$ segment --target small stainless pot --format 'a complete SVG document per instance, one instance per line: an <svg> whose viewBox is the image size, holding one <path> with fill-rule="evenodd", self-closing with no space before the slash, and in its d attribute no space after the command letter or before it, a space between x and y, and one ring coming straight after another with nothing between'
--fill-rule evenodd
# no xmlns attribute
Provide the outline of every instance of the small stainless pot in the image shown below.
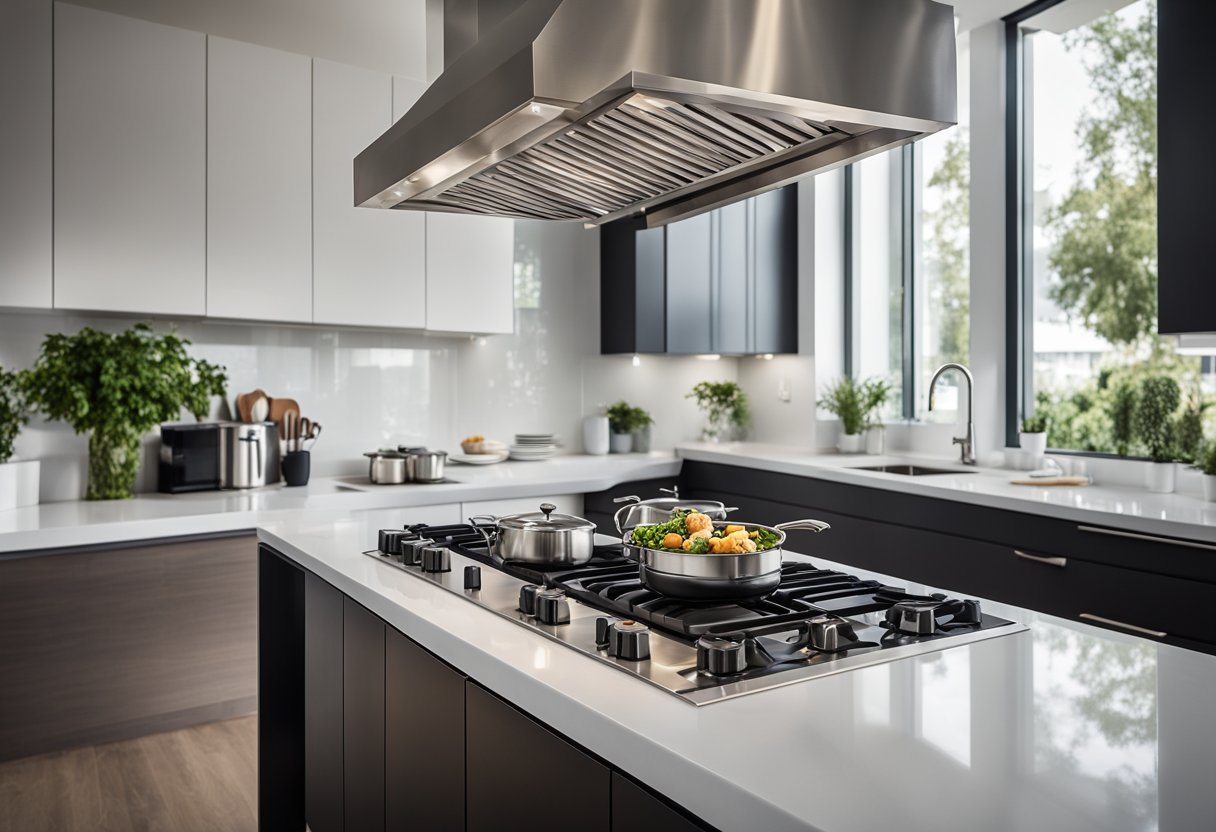
<svg viewBox="0 0 1216 832"><path fill-rule="evenodd" d="M716 529L730 525L741 525L753 530L762 529L777 533L777 543L773 548L762 551L729 554L673 552L634 545L631 540L632 530L623 537L625 557L639 562L639 576L645 586L666 596L692 600L720 600L763 597L774 591L780 584L783 553L782 546L786 538L786 531L798 529L820 532L831 527L826 523L809 518L770 526L739 521L718 521L713 524Z"/></svg>
<svg viewBox="0 0 1216 832"><path fill-rule="evenodd" d="M504 562L523 563L538 567L569 567L583 565L591 559L594 547L595 524L585 519L571 515L554 513L557 507L546 502L535 512L499 517L485 515L472 517L468 520L479 529L485 537L493 558ZM484 523L492 524L496 533L492 536Z"/></svg>
<svg viewBox="0 0 1216 832"><path fill-rule="evenodd" d="M444 479L447 453L443 451L418 450L414 449L407 452L407 467L409 479L416 482L429 483L439 482Z"/></svg>
<svg viewBox="0 0 1216 832"><path fill-rule="evenodd" d="M390 451L376 451L364 453L369 459L369 479L374 484L402 484L408 481L407 456L398 452Z"/></svg>
<svg viewBox="0 0 1216 832"><path fill-rule="evenodd" d="M614 503L630 503L619 508L613 517L618 534L641 525L650 525L664 522L670 519L672 512L679 509L686 509L703 513L715 520L724 520L729 513L738 509L715 500L688 500L679 498L678 489L658 489L673 496L654 498L644 500L634 495L615 498Z"/></svg>

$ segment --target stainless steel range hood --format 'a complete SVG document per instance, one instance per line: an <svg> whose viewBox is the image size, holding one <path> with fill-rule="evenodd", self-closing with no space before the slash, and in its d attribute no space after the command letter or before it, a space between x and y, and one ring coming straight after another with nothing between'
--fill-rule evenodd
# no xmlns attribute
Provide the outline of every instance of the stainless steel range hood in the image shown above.
<svg viewBox="0 0 1216 832"><path fill-rule="evenodd" d="M451 63L407 113L355 159L355 204L368 207L460 212L598 224L639 212L655 227L914 140L952 125L956 119L955 39L952 8L929 0L528 0Z"/></svg>

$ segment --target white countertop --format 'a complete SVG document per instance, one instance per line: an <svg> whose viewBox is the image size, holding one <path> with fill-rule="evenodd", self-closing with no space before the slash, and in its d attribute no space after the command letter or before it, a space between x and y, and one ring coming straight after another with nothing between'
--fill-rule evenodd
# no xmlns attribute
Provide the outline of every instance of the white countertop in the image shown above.
<svg viewBox="0 0 1216 832"><path fill-rule="evenodd" d="M723 830L824 830L831 832L982 830L989 832L1193 830L1209 828L1216 811L1216 731L1210 692L1216 689L1216 658L986 601L986 611L1030 625L1030 631L955 647L930 655L801 682L698 708L360 553L374 545L377 523L357 515L298 513L259 531L263 540L340 589L471 677ZM930 588L887 579L918 592Z"/></svg>
<svg viewBox="0 0 1216 832"><path fill-rule="evenodd" d="M1010 480L1025 476L1025 472L964 466L945 458L910 454L875 456L826 453L789 446L745 442L716 444L694 443L677 446L677 453L684 459L732 465L945 499L950 499L991 507L1186 539L1216 542L1216 504L1188 494L1153 494L1142 488L1101 484L1078 487L1045 487L1013 485ZM912 476L857 470L859 466L908 462L957 470L955 475Z"/></svg>
<svg viewBox="0 0 1216 832"><path fill-rule="evenodd" d="M290 488L280 485L244 491L215 491L173 495L145 494L128 500L59 502L0 512L0 553L30 551L252 529L286 511L339 509L351 511L458 503L472 501L601 491L626 481L676 476L681 463L671 452L603 456L563 455L539 462L505 462L488 466L448 465L446 475L450 483L377 486L361 478L315 478L305 487Z"/></svg>

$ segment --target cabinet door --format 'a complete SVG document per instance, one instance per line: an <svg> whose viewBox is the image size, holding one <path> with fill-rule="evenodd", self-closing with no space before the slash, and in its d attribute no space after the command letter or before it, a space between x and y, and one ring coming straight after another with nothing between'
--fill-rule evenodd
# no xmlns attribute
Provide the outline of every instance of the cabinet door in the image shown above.
<svg viewBox="0 0 1216 832"><path fill-rule="evenodd" d="M574 817L581 832L608 832L610 811L610 769L481 687L467 681L466 688L467 832L497 832L501 830L529 830L533 832L567 832ZM523 759L534 764L520 764Z"/></svg>
<svg viewBox="0 0 1216 832"><path fill-rule="evenodd" d="M753 197L752 266L751 281L752 336L748 351L754 353L797 353L797 263L796 186L790 186Z"/></svg>
<svg viewBox="0 0 1216 832"><path fill-rule="evenodd" d="M666 227L666 290L667 352L678 354L706 354L712 351L710 318L712 293L711 280L711 214L705 214L673 223Z"/></svg>
<svg viewBox="0 0 1216 832"><path fill-rule="evenodd" d="M205 123L206 44L205 35L63 3L55 4L54 157L55 171L54 304L57 308L103 310L158 314L201 315L205 313L206 130Z"/></svg>
<svg viewBox="0 0 1216 832"><path fill-rule="evenodd" d="M463 832L465 820L465 678L390 626L386 628L385 679L385 829L392 830L416 829L431 832Z"/></svg>
<svg viewBox="0 0 1216 832"><path fill-rule="evenodd" d="M751 262L749 236L750 219L754 211L750 200L732 204L714 212L714 273L712 329L712 352L740 355L748 351L751 320L748 288Z"/></svg>
<svg viewBox="0 0 1216 832"><path fill-rule="evenodd" d="M637 832L641 830L661 830L665 832L705 832L707 828L692 821L657 797L617 772L612 772L611 817L611 832Z"/></svg>
<svg viewBox="0 0 1216 832"><path fill-rule="evenodd" d="M482 333L512 333L514 328L514 220L495 217L464 216L444 213L426 214L426 329L433 331Z"/></svg>
<svg viewBox="0 0 1216 832"><path fill-rule="evenodd" d="M379 618L348 597L343 596L342 722L343 742L343 800L345 829L355 832L372 832L385 829L385 625Z"/></svg>
<svg viewBox="0 0 1216 832"><path fill-rule="evenodd" d="M343 709L343 594L311 572L305 572L304 634L305 646L304 676L305 744L305 820L313 832L340 832L343 828L343 731L341 716Z"/></svg>
<svg viewBox="0 0 1216 832"><path fill-rule="evenodd" d="M312 322L311 60L307 57L212 36L208 38L207 135L207 315L214 317L300 322Z"/></svg>
<svg viewBox="0 0 1216 832"><path fill-rule="evenodd" d="M0 110L6 117L0 136L0 254L0 306L51 308L52 302L52 185L52 5L42 0L6 0L0 19Z"/></svg>
<svg viewBox="0 0 1216 832"><path fill-rule="evenodd" d="M425 217L424 213L353 207L353 161L356 155L390 126L393 104L393 76L323 60L313 60L313 274L314 292L313 321L322 323L420 329L426 323L425 248Z"/></svg>

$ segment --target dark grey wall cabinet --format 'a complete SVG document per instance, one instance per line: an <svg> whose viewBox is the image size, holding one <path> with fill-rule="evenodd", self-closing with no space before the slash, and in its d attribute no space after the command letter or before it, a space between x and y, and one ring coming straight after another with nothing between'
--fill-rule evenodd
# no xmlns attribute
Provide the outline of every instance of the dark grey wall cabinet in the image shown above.
<svg viewBox="0 0 1216 832"><path fill-rule="evenodd" d="M430 832L464 832L465 820L465 677L395 630L387 626L385 662L385 829L390 830L426 830Z"/></svg>
<svg viewBox="0 0 1216 832"><path fill-rule="evenodd" d="M1216 130L1216 109L1198 103L1210 100L1212 88L1216 87L1216 66L1211 57L1211 33L1216 27L1216 4L1191 0L1161 0L1158 7L1158 196L1159 330L1163 333L1216 332L1216 280L1209 265L1212 233L1209 206L1216 189L1216 168L1211 163L1211 137Z"/></svg>
<svg viewBox="0 0 1216 832"><path fill-rule="evenodd" d="M648 229L635 217L611 223L601 229L601 353L736 354L797 353L797 186L790 186L656 229Z"/></svg>
<svg viewBox="0 0 1216 832"><path fill-rule="evenodd" d="M305 819L313 832L341 832L343 828L343 720L336 716L343 713L343 618L343 594L311 573L305 573L304 633L305 793Z"/></svg>
<svg viewBox="0 0 1216 832"><path fill-rule="evenodd" d="M345 829L351 832L372 832L385 829L385 625L379 618L349 598L344 598L343 619L342 701L344 809Z"/></svg>
<svg viewBox="0 0 1216 832"><path fill-rule="evenodd" d="M518 829L533 832L566 832L573 825L583 832L608 832L610 827L610 771L606 766L484 689L470 682L466 693L468 832L495 832Z"/></svg>

